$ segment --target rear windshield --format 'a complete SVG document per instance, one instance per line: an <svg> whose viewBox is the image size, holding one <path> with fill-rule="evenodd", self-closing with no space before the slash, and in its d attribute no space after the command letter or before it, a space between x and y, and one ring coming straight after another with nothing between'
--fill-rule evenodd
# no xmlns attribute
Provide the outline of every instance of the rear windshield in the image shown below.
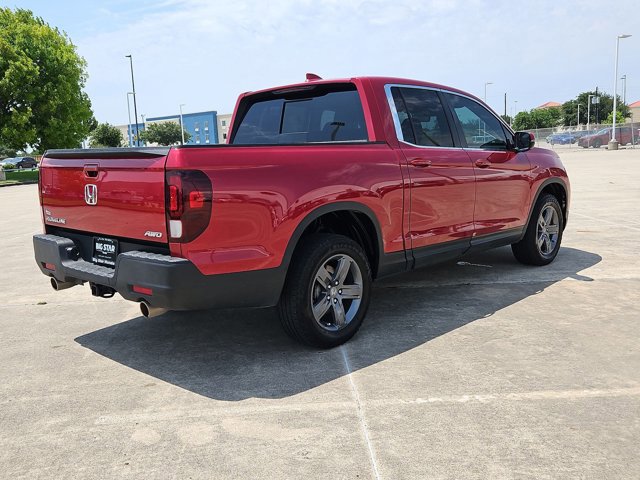
<svg viewBox="0 0 640 480"><path fill-rule="evenodd" d="M232 144L284 144L368 141L367 131L362 107L358 93L352 84L316 86L301 90L270 93L250 103L244 113L232 139Z"/></svg>

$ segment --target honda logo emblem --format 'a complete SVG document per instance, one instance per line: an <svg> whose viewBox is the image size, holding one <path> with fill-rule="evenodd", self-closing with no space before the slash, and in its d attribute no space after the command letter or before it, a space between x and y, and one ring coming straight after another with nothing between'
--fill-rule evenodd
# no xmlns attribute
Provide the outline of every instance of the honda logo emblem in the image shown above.
<svg viewBox="0 0 640 480"><path fill-rule="evenodd" d="M91 205L96 205L97 203L98 197L98 193L97 186L94 184L86 184L85 187L84 193L85 199L86 204Z"/></svg>

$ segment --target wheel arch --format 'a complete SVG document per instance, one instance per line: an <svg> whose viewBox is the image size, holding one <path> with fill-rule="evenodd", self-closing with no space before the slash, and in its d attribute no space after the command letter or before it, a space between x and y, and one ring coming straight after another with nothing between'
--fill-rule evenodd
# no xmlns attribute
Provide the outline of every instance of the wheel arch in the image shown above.
<svg viewBox="0 0 640 480"><path fill-rule="evenodd" d="M528 226L535 206L538 200L543 193L549 193L555 196L561 205L563 217L563 231L566 227L568 218L568 212L569 194L567 184L560 178L555 177L553 178L549 178L545 180L540 184L532 201L530 207L526 224L524 225ZM526 232L526 227L523 234L523 237Z"/></svg>
<svg viewBox="0 0 640 480"><path fill-rule="evenodd" d="M335 202L317 207L306 216L296 227L288 242L281 266L288 272L291 261L296 250L305 236L314 233L325 231L346 235L362 246L368 256L374 279L379 271L380 261L383 257L383 242L380 225L374 212L366 205L356 202ZM340 223L339 220L348 220Z"/></svg>

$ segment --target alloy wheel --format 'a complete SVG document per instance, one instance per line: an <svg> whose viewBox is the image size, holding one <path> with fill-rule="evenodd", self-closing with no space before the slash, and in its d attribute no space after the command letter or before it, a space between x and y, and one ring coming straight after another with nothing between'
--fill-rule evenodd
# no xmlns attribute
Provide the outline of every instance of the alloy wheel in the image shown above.
<svg viewBox="0 0 640 480"><path fill-rule="evenodd" d="M541 211L538 219L536 237L538 251L544 256L548 256L552 254L557 245L559 234L559 217L557 212L553 205L547 204Z"/></svg>
<svg viewBox="0 0 640 480"><path fill-rule="evenodd" d="M326 330L335 331L343 329L356 317L362 301L363 287L362 271L354 259L345 254L338 254L332 256L322 263L315 275L311 287L311 308L315 320L320 327Z"/></svg>

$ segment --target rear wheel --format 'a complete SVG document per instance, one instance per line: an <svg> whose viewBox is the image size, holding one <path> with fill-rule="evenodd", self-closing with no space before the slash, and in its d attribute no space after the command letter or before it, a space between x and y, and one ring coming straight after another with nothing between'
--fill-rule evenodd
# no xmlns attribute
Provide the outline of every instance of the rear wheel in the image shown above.
<svg viewBox="0 0 640 480"><path fill-rule="evenodd" d="M593 147L597 149L600 148L601 144L601 141L599 139L595 139L593 143Z"/></svg>
<svg viewBox="0 0 640 480"><path fill-rule="evenodd" d="M322 348L329 348L337 346L349 340L361 326L369 304L372 279L371 270L366 254L360 246L348 237L332 234L316 234L306 240L296 252L296 257L290 269L279 306L280 319L285 330L290 336L301 343Z"/></svg>
<svg viewBox="0 0 640 480"><path fill-rule="evenodd" d="M535 206L524 237L521 241L512 245L512 251L517 260L527 265L547 265L554 260L560 248L564 224L564 220L561 207L556 197L550 194L544 194L538 200Z"/></svg>

